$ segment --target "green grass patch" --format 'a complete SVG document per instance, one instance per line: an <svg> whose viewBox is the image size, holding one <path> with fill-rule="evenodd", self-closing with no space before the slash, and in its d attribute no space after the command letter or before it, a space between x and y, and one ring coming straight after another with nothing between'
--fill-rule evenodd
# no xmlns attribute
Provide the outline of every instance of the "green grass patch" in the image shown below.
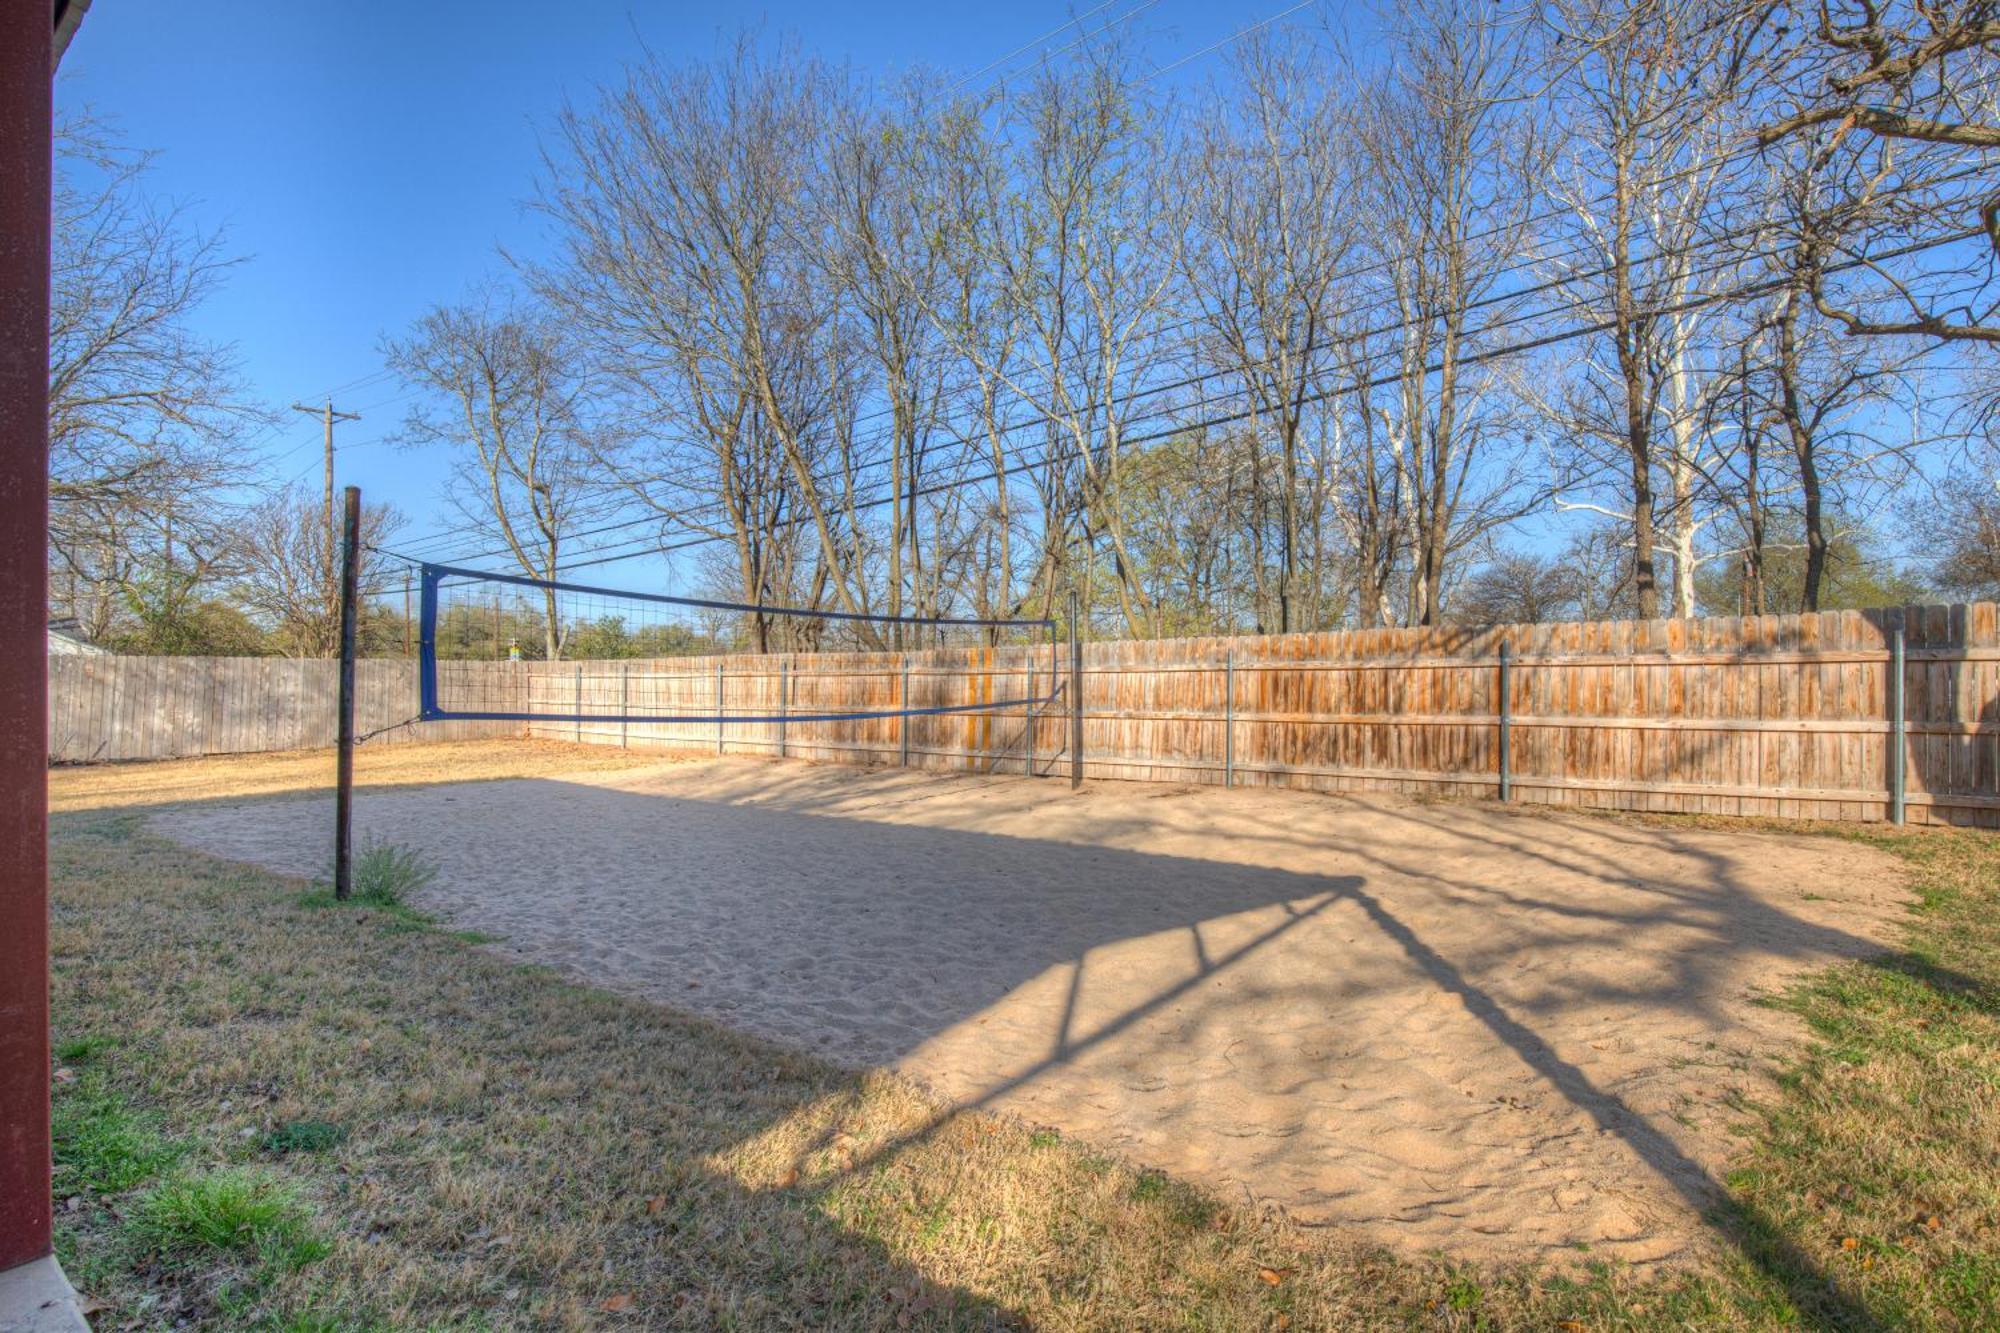
<svg viewBox="0 0 2000 1333"><path fill-rule="evenodd" d="M324 1247L312 1234L309 1214L293 1186L269 1174L251 1168L235 1167L173 1176L144 1195L129 1225L134 1238L148 1248L166 1254L188 1257L211 1251L254 1252L264 1259L277 1259L283 1267L295 1267L324 1253Z"/></svg>
<svg viewBox="0 0 2000 1333"><path fill-rule="evenodd" d="M1880 847L1910 865L1918 902L1901 952L1826 969L1804 978L1775 1002L1806 1022L1814 1043L1781 1079L1779 1096L1750 1109L1758 1124L1755 1146L1726 1176L1746 1250L1762 1267L1742 1277L1738 1294L1767 1317L1838 1326L2000 1328L2000 1215L2000 1003L2000 837L1970 832L1842 829L1820 831Z"/></svg>
<svg viewBox="0 0 2000 1333"><path fill-rule="evenodd" d="M117 1045L117 1038L102 1034L90 1034L55 1041L54 1053L58 1061L64 1064L75 1065L89 1062Z"/></svg>
<svg viewBox="0 0 2000 1333"><path fill-rule="evenodd" d="M59 1087L53 1100L54 1188L59 1197L78 1193L117 1194L131 1189L175 1165L188 1149L160 1131L158 1115L135 1108L122 1096L92 1078L74 1086Z"/></svg>
<svg viewBox="0 0 2000 1333"><path fill-rule="evenodd" d="M392 925L407 929L431 926L434 919L410 906L409 898L436 880L437 869L421 853L385 842L369 841L358 850L351 865L350 896L344 903L337 897L331 885L321 880L295 899L299 906L312 910L324 910L344 906L359 906L389 913Z"/></svg>

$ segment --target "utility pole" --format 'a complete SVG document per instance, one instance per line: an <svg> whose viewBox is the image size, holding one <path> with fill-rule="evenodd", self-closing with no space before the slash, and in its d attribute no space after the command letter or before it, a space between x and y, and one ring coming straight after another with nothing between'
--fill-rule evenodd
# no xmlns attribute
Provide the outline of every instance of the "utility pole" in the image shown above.
<svg viewBox="0 0 2000 1333"><path fill-rule="evenodd" d="M329 398L321 407L311 407L296 403L292 404L293 410L322 418L324 425L324 530L328 555L333 551L335 527L334 472L334 425L340 421L357 421L361 419L358 413L337 411Z"/></svg>
<svg viewBox="0 0 2000 1333"><path fill-rule="evenodd" d="M321 418L324 424L324 487L321 568L327 581L323 594L328 613L334 612L339 603L338 573L336 559L335 491L334 482L334 425L340 421L357 421L361 419L358 413L337 411L330 398L320 407L310 407L296 402L291 405L293 410Z"/></svg>

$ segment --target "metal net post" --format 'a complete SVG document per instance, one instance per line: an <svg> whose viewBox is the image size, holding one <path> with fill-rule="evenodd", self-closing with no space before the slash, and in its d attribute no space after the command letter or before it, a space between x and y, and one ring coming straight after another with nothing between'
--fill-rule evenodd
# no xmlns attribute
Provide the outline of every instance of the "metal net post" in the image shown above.
<svg viewBox="0 0 2000 1333"><path fill-rule="evenodd" d="M360 490L351 486L344 491L344 517L339 580L340 606L340 655L338 667L336 809L334 888L336 900L346 900L351 893L353 760L355 745L355 698L357 645Z"/></svg>

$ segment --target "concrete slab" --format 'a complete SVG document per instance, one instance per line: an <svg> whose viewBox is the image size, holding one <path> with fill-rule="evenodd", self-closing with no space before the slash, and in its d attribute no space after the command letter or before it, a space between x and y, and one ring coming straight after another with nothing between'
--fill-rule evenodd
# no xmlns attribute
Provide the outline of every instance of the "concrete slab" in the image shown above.
<svg viewBox="0 0 2000 1333"><path fill-rule="evenodd" d="M0 1272L0 1333L89 1333L89 1324L81 1312L77 1295L54 1258L50 1256Z"/></svg>

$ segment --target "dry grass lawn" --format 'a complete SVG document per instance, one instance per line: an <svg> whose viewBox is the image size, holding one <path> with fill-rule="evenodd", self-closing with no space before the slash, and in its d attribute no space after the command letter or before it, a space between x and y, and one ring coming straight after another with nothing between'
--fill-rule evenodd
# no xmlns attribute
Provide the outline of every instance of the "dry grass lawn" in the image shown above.
<svg viewBox="0 0 2000 1333"><path fill-rule="evenodd" d="M62 1257L109 1327L270 1328L1329 1328L1996 1327L2000 1274L2000 846L1990 834L1855 834L1907 858L1921 900L1904 954L1817 973L1788 998L1818 1037L1771 1104L1741 1108L1757 1143L1733 1172L1720 1261L1643 1281L1613 1269L1559 1274L1391 1258L1330 1232L1247 1213L1053 1135L977 1114L949 1114L889 1077L858 1077L694 1017L579 987L507 961L395 904L335 907L310 885L203 857L144 833L144 817L174 803L323 789L332 765L324 753L60 771L52 774L59 1210ZM384 784L561 774L653 758L510 741L364 751L361 781Z"/></svg>

